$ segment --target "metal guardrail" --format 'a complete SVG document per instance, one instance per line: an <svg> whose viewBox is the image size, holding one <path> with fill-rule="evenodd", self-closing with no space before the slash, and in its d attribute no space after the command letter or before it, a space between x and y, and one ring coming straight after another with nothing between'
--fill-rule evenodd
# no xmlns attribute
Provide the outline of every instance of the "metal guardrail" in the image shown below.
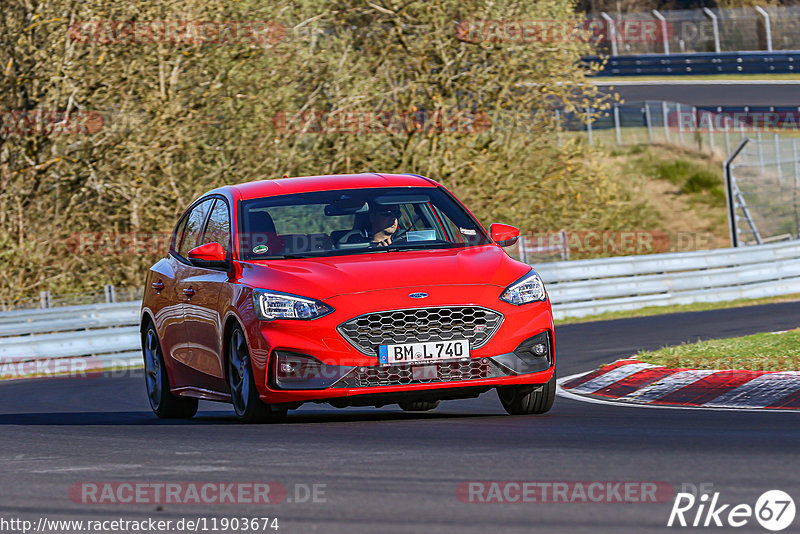
<svg viewBox="0 0 800 534"><path fill-rule="evenodd" d="M734 74L759 74L792 73L800 72L800 51L782 51L780 52L702 52L686 54L646 54L609 57L602 71L597 73L597 77L610 76L687 75ZM589 63L601 62L601 58L594 56L584 57L584 62Z"/></svg>
<svg viewBox="0 0 800 534"><path fill-rule="evenodd" d="M720 301L800 293L800 240L754 247L557 262L538 265L537 269L546 284L556 319L585 316L610 311L637 309L643 307ZM7 365L46 360L69 361L76 358L89 359L101 368L116 366L139 367L141 362L138 322L140 302L133 302L64 307L41 310L24 310L0 313L0 371Z"/></svg>
<svg viewBox="0 0 800 534"><path fill-rule="evenodd" d="M630 310L648 306L661 306L764 297L800 292L800 240L782 243L743 248L583 260L542 264L537 269L547 286L556 319L585 316L611 311Z"/></svg>

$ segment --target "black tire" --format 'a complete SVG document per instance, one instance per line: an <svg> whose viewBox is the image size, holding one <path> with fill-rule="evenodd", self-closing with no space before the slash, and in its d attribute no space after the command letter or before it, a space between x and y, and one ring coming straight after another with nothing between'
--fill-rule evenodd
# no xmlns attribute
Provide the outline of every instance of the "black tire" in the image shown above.
<svg viewBox="0 0 800 534"><path fill-rule="evenodd" d="M163 354L155 327L150 323L142 336L143 355L145 372L145 384L149 402L152 410L159 418L168 419L188 419L194 416L198 409L198 400L194 398L175 396L170 391L169 380L164 362Z"/></svg>
<svg viewBox="0 0 800 534"><path fill-rule="evenodd" d="M283 420L288 410L263 403L259 397L254 378L246 340L241 328L237 325L233 329L229 338L228 347L227 370L228 383L231 394L231 399L237 418L241 421L247 423L254 423L277 422Z"/></svg>
<svg viewBox="0 0 800 534"><path fill-rule="evenodd" d="M398 404L401 409L405 411L427 411L432 410L438 407L441 401L436 401L418 401L402 402Z"/></svg>
<svg viewBox="0 0 800 534"><path fill-rule="evenodd" d="M554 372L553 377L546 383L539 387L535 387L531 391L531 386L502 386L497 388L498 396L506 412L511 415L523 415L542 414L548 412L552 407L554 402L556 387L556 376Z"/></svg>

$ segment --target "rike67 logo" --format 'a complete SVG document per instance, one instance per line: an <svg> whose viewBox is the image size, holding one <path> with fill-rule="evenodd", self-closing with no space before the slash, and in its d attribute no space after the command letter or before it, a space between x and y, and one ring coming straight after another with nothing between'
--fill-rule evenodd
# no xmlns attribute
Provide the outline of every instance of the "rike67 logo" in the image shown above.
<svg viewBox="0 0 800 534"><path fill-rule="evenodd" d="M782 490L770 490L762 494L756 501L754 506L744 503L737 504L723 503L718 492L711 494L703 493L698 497L692 493L677 493L668 521L666 526L693 527L731 527L738 528L749 524L752 525L754 520L764 528L771 531L782 531L791 525L794 520L796 511L792 497Z"/></svg>

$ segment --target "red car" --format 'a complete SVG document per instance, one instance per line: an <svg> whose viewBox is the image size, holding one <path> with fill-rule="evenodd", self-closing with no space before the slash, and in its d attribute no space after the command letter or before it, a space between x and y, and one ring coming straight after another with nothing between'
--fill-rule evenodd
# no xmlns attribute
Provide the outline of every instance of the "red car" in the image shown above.
<svg viewBox="0 0 800 534"><path fill-rule="evenodd" d="M520 231L508 225L492 224L490 234L448 190L431 179L416 175L362 174L287 178L220 187L197 199L178 221L167 257L150 267L140 316L147 392L153 411L162 418L189 418L197 412L198 398L231 403L242 421L275 421L307 402L325 402L337 407L398 405L405 410L430 410L442 400L472 398L494 388L509 414L539 414L552 408L555 390L555 341L551 308L542 280L530 266L513 259L501 248L515 243Z"/></svg>

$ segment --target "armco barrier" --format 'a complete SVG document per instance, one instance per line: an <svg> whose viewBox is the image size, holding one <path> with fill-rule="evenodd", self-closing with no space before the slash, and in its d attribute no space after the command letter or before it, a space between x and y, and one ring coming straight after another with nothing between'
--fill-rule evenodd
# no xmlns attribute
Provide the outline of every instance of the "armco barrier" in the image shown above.
<svg viewBox="0 0 800 534"><path fill-rule="evenodd" d="M717 52L682 54L650 54L614 56L608 58L603 70L596 74L597 77L609 76L684 75L733 74L750 74L795 73L800 71L800 51L789 51L767 52L755 51L757 52ZM588 56L584 58L584 63L594 63L602 61L598 56Z"/></svg>
<svg viewBox="0 0 800 534"><path fill-rule="evenodd" d="M630 310L650 306L662 306L700 302L712 302L800 293L800 240L769 245L679 253L659 254L549 263L536 267L547 287L556 319L579 317L610 311Z"/></svg>
<svg viewBox="0 0 800 534"><path fill-rule="evenodd" d="M570 261L540 264L537 269L546 284L556 319L585 316L609 311L628 310L644 307L719 301L800 293L800 240L781 243L741 248ZM6 312L0 313L0 378L15 378L20 363L54 359L66 362L91 355L93 364L102 368L141 367L140 340L138 322L140 301ZM11 365L11 373L4 372L3 367Z"/></svg>

